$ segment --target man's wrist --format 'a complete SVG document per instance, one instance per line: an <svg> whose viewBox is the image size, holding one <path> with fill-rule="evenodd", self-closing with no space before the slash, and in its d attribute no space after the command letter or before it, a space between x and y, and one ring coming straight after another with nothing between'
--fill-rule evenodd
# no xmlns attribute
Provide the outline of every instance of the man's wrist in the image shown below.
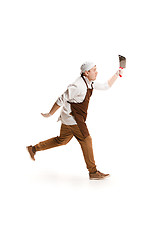
<svg viewBox="0 0 160 240"><path fill-rule="evenodd" d="M119 69L115 74L118 78L119 75Z"/></svg>

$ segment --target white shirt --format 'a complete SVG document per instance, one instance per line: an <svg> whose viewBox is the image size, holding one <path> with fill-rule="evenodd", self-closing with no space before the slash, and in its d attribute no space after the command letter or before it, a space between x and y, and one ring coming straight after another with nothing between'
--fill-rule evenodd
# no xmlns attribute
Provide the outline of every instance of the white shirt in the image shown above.
<svg viewBox="0 0 160 240"><path fill-rule="evenodd" d="M77 124L73 116L70 115L71 111L71 105L67 101L76 103L80 103L84 101L87 92L87 88L85 83L82 77L81 76L77 78L72 84L68 85L67 90L58 98L56 102L58 106L63 106L59 117L58 120L59 121L60 119L62 123L66 125L73 125ZM93 89L102 90L107 90L109 87L108 82L102 83L95 82L93 81L89 81L88 78L84 77L87 83L88 87L88 88L92 89L91 85L93 82Z"/></svg>

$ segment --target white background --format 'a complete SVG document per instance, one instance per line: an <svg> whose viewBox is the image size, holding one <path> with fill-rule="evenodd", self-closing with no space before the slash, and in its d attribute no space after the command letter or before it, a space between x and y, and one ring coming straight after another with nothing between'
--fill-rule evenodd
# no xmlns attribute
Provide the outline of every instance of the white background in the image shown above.
<svg viewBox="0 0 160 240"><path fill-rule="evenodd" d="M114 240L121 239L125 240L160 239L159 226L160 207L159 186L160 178L159 171L160 150L159 146L160 138L160 117L159 113L160 95L160 77L159 64L160 47L159 24L160 20L158 0L148 1L135 0L135 1L118 0L108 1L79 0L43 1L30 0L24 1L14 1L2 0L0 4L0 78L1 126L0 189L0 224L1 228L0 238L4 240L13 239L19 240L52 239L107 239ZM44 118L39 114L48 112L56 100L79 75L80 71L80 65L86 60L96 61L98 72L97 82L105 82L118 70L118 53L127 57L127 67L122 78L118 78L110 90L104 91L94 91L89 105L87 124L93 140L94 153L97 166L100 171L111 174L111 178L103 181L89 181L88 174L80 146L74 137L68 145L36 153L35 163L30 158L25 147L59 135L60 124L57 120L60 109L50 118Z"/></svg>

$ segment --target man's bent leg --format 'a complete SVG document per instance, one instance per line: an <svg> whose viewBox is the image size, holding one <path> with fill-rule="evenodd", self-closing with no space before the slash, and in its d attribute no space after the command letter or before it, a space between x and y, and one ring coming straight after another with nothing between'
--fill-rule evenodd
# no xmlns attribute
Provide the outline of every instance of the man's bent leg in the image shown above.
<svg viewBox="0 0 160 240"><path fill-rule="evenodd" d="M61 135L47 140L45 141L43 141L35 145L33 148L35 148L35 151L39 151L48 149L59 146L67 144L72 138L73 136L73 134L70 129L67 125L62 124L61 127L60 134Z"/></svg>

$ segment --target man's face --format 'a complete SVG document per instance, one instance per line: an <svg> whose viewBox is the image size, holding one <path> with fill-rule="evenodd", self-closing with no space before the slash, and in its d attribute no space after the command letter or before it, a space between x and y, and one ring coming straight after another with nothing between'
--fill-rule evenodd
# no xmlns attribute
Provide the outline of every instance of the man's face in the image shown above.
<svg viewBox="0 0 160 240"><path fill-rule="evenodd" d="M96 68L96 64L93 68L88 71L85 71L85 73L86 77L90 80L88 81L92 81L96 80L97 75L98 73Z"/></svg>

